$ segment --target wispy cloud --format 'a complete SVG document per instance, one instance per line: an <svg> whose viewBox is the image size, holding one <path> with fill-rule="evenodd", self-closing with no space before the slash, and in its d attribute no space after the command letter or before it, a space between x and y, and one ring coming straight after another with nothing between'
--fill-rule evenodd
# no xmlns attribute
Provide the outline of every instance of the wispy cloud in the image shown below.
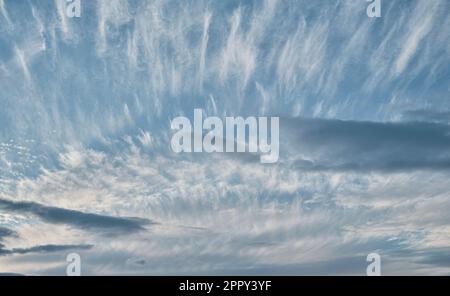
<svg viewBox="0 0 450 296"><path fill-rule="evenodd" d="M420 43L433 27L433 22L435 18L435 12L443 5L440 5L440 1L435 1L429 2L423 1L419 1L412 16L409 24L409 28L406 36L406 41L403 46L401 52L396 61L395 66L395 74L398 75L404 71L411 59L416 53L416 52L419 47Z"/></svg>

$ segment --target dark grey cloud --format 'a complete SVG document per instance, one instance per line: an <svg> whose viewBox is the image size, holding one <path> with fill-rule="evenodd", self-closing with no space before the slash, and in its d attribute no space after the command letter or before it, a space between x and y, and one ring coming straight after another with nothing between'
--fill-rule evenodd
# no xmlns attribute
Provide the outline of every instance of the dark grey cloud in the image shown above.
<svg viewBox="0 0 450 296"><path fill-rule="evenodd" d="M443 250L430 250L432 251L427 250L423 252L423 257L417 262L427 264L434 266L442 267L446 267L446 268L450 267L450 251L449 249L445 249Z"/></svg>
<svg viewBox="0 0 450 296"><path fill-rule="evenodd" d="M17 237L17 233L14 231L8 228L2 227L0 227L0 241L1 241L6 237ZM1 243L0 246L1 248Z"/></svg>
<svg viewBox="0 0 450 296"><path fill-rule="evenodd" d="M92 249L93 245L82 244L76 245L54 245L52 244L35 246L28 248L17 248L7 249L4 244L0 243L0 252L0 256L14 255L17 254L40 253L46 253L64 251L75 249L79 250L83 250ZM0 242L5 238L10 237L18 237L17 232L8 228L4 227L0 227ZM8 273L0 273L0 276L14 275L18 275L20 274ZM0 207L1 207L3 200L0 200Z"/></svg>
<svg viewBox="0 0 450 296"><path fill-rule="evenodd" d="M17 254L40 253L47 253L64 251L71 250L87 250L92 248L94 246L90 245L87 245L83 244L81 245L43 245L35 246L28 248L20 248L6 249L2 247L4 246L0 246L0 256L12 255Z"/></svg>
<svg viewBox="0 0 450 296"><path fill-rule="evenodd" d="M5 276L25 276L24 274L16 273L0 273L0 277Z"/></svg>
<svg viewBox="0 0 450 296"><path fill-rule="evenodd" d="M284 119L281 123L280 139L282 151L280 155L291 158L293 168L308 170L351 170L364 171L377 170L386 171L409 170L450 170L450 126L445 124L424 122L413 122L391 123L349 121L318 119Z"/></svg>
<svg viewBox="0 0 450 296"><path fill-rule="evenodd" d="M18 213L35 215L47 223L56 224L64 224L83 229L93 230L105 232L106 234L119 233L131 233L143 230L145 225L154 224L156 223L147 219L128 217L117 217L86 213L79 211L47 206L32 202L16 202L3 199L0 199L0 210L10 211Z"/></svg>
<svg viewBox="0 0 450 296"><path fill-rule="evenodd" d="M427 109L417 109L415 110L409 110L403 113L402 116L403 120L408 121L419 121L423 122L442 123L450 123L450 111L435 110Z"/></svg>

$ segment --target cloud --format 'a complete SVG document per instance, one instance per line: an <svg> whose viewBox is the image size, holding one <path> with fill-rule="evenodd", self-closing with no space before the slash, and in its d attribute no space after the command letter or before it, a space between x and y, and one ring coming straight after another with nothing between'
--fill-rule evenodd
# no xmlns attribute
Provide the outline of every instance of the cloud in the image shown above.
<svg viewBox="0 0 450 296"><path fill-rule="evenodd" d="M0 12L4 19L5 19L8 26L11 26L12 23L11 22L9 15L5 6L4 0L0 0Z"/></svg>
<svg viewBox="0 0 450 296"><path fill-rule="evenodd" d="M25 276L24 274L16 273L0 273L0 277L3 276Z"/></svg>
<svg viewBox="0 0 450 296"><path fill-rule="evenodd" d="M445 267L450 267L450 249L448 248L443 248L439 249L432 249L422 250L419 252L417 252L418 257L420 257L416 260L421 263L423 263L436 266Z"/></svg>
<svg viewBox="0 0 450 296"><path fill-rule="evenodd" d="M405 69L410 61L416 53L418 49L421 42L431 30L433 26L434 16L435 11L439 8L440 2L438 1L428 2L430 1L419 1L415 7L414 14L411 18L409 25L409 29L406 35L405 42L402 47L401 52L396 61L395 66L395 74L398 75L402 73Z"/></svg>
<svg viewBox="0 0 450 296"><path fill-rule="evenodd" d="M333 120L308 119L284 119L286 131L285 139L288 144L287 152L290 157L296 159L295 165L298 169L311 170L322 170L385 171L438 170L450 170L450 126L444 124L423 122L386 123Z"/></svg>
<svg viewBox="0 0 450 296"><path fill-rule="evenodd" d="M141 231L145 229L144 225L154 224L155 222L146 219L138 218L129 218L117 217L94 214L71 210L53 207L49 207L33 202L16 202L3 199L0 199L0 209L11 211L22 214L31 214L36 216L48 223L55 224L64 224L83 229L101 231L115 233L131 233Z"/></svg>
<svg viewBox="0 0 450 296"><path fill-rule="evenodd" d="M447 85L448 43L448 27L445 13L449 1L416 1L407 3L394 1L383 4L384 17L372 22L365 13L366 4L358 0L340 2L336 4L302 1L295 3L280 1L236 1L228 5L203 1L193 4L162 1L142 2L120 0L108 1L84 1L82 18L76 19L66 18L64 1L51 1L52 9L40 2L20 5L12 1L6 3L7 11L25 17L14 17L11 32L7 31L0 37L1 73L8 73L8 77L0 81L6 111L1 110L4 138L17 137L47 138L46 143L53 148L69 143L83 143L88 145L112 134L120 137L123 130L149 130L152 135L174 114L192 112L193 107L207 107L212 94L219 114L259 113L343 118L359 120L380 120L401 114L403 106L441 103L448 106L443 85ZM387 108L395 93L397 103ZM396 72L397 63L402 75L385 75ZM30 79L23 82L24 75Z"/></svg>
<svg viewBox="0 0 450 296"><path fill-rule="evenodd" d="M92 248L94 246L90 245L42 245L38 246L34 246L29 248L21 248L5 249L0 247L0 256L13 255L20 254L20 255L32 253L48 253L65 251L72 250L88 250Z"/></svg>
<svg viewBox="0 0 450 296"><path fill-rule="evenodd" d="M90 208L107 212L133 213L139 216L150 216L161 222L161 226L152 228L151 232L139 232L132 236L102 236L100 232L85 233L62 229L53 236L59 239L58 244L75 244L86 235L91 235L87 241L95 241L95 248L83 255L84 273L93 275L118 274L174 275L187 274L267 274L271 272L283 274L363 274L366 266L364 256L376 249L383 253L383 258L390 256L383 265L383 274L420 274L427 265L432 274L443 274L446 270L444 266L421 261L420 254L409 253L397 254L403 250L429 249L448 244L447 231L448 175L445 171L419 172L406 171L394 175L379 171L368 174L364 171L304 171L291 169L286 165L263 166L257 162L244 162L229 155L205 155L200 158L151 156L134 146L130 151L104 157L99 161L98 152L78 150L76 165L66 165L56 171L46 171L37 179L23 180L17 184L17 192L14 197L59 205L70 204L73 208L82 209L87 203ZM0 260L4 265L14 261L15 271L30 274L59 274L63 269L54 267L63 263L45 253L35 253L36 264L31 268L24 259L5 256ZM26 219L14 228L30 244L45 245L48 237L36 244L39 233L55 231L56 225L27 225ZM28 213L8 210L8 214L22 216ZM61 161L67 162L67 157L60 157ZM404 265L392 267L393 262ZM84 196L74 200L73 196ZM326 121L333 126L337 123Z"/></svg>
<svg viewBox="0 0 450 296"><path fill-rule="evenodd" d="M435 123L450 124L450 111L441 110L421 109L417 109L413 110L409 110L404 112L401 118L405 121L418 121Z"/></svg>
<svg viewBox="0 0 450 296"><path fill-rule="evenodd" d="M0 226L0 242L1 242L3 238L8 237L17 237L17 233L14 231L10 229L3 227Z"/></svg>
<svg viewBox="0 0 450 296"><path fill-rule="evenodd" d="M82 258L86 274L185 274L306 273L359 274L365 271L364 255L376 249L382 253L384 274L449 274L445 255L449 243L449 134L447 117L450 54L448 0L383 1L382 19L367 18L365 0L335 1L174 1L138 1L122 0L82 1L82 18L67 18L64 1L0 1L0 226L0 238L9 245L7 251L28 252L26 246L37 251L24 256L1 256L0 266L8 266L8 271L29 274L60 274L64 269L59 255L40 251L39 246L81 246L94 241L95 246ZM279 115L282 119L280 163L263 167L254 155L217 154L173 155L169 149L170 120L181 114L191 114L196 107L219 116ZM145 231L154 221L128 217L149 217L162 223ZM315 119L285 119L291 116Z"/></svg>

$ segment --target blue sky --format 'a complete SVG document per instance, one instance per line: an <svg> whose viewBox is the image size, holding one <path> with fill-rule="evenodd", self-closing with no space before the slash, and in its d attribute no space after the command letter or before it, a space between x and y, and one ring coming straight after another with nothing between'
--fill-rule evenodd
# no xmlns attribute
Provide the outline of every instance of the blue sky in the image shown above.
<svg viewBox="0 0 450 296"><path fill-rule="evenodd" d="M330 1L200 1L81 0L81 18L67 18L63 0L0 0L0 273L45 274L65 274L65 256L72 251L82 256L83 274L95 275L116 274L365 274L367 253L376 252L382 256L382 274L450 274L450 98L450 3L445 0L382 0L382 18L368 18L366 0ZM280 162L266 166L248 154L174 154L170 149L170 121L180 115L192 117L195 107L210 116L280 116Z"/></svg>

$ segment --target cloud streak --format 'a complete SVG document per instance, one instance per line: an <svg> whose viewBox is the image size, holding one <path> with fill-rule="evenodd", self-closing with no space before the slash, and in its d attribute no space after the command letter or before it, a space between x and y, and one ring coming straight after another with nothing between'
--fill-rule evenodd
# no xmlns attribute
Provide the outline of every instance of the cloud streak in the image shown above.
<svg viewBox="0 0 450 296"><path fill-rule="evenodd" d="M66 251L73 250L88 250L92 248L94 246L90 245L42 245L40 246L35 246L28 248L18 248L8 249L0 248L0 256L15 255L22 255L32 253L49 253Z"/></svg>
<svg viewBox="0 0 450 296"><path fill-rule="evenodd" d="M145 230L145 225L150 225L155 223L150 220L139 218L128 218L108 216L88 213L54 207L50 207L32 202L16 202L0 199L0 209L7 211L10 211L22 214L30 214L34 215L48 223L55 224L64 224L88 230L94 230L115 233L131 233Z"/></svg>
<svg viewBox="0 0 450 296"><path fill-rule="evenodd" d="M8 228L2 227L0 225L0 243L4 238L13 237L17 237L17 233L14 231ZM0 245L1 247L1 244Z"/></svg>

